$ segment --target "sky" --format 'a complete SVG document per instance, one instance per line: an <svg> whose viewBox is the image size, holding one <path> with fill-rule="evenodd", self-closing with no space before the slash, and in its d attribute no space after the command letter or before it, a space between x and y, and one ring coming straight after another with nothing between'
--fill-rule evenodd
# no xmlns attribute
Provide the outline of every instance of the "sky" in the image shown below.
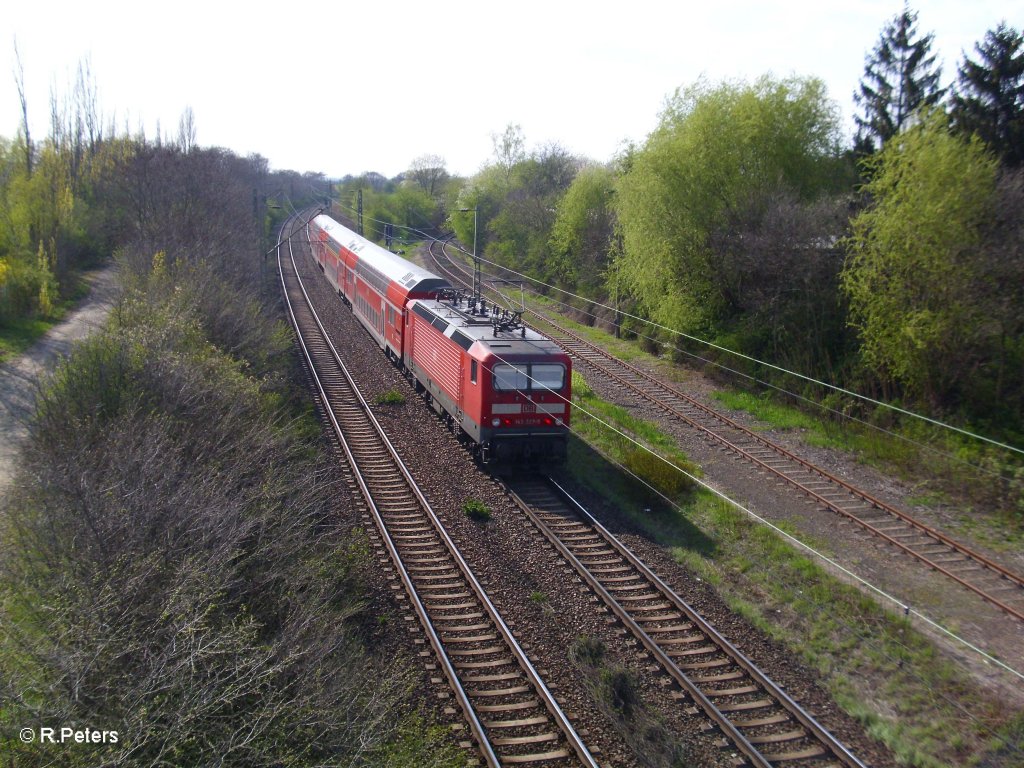
<svg viewBox="0 0 1024 768"><path fill-rule="evenodd" d="M172 3L51 0L45 4L13 3L3 11L7 38L0 40L0 136L14 138L21 122L16 80L15 40L23 68L31 131L35 139L48 134L52 93L62 100L69 94L80 64L88 63L105 123L123 130L176 137L182 112L192 109L198 144L265 156L274 170L319 171L333 178L372 170L393 178L423 154L442 156L450 173L468 176L494 160L492 136L517 123L530 151L554 143L575 154L607 163L629 142L640 144L655 127L667 96L699 80L752 82L764 74L821 78L852 134L854 93L884 24L904 9L904 0L704 0L699 3L659 0L520 0L516 2L375 0L296 3L176 0ZM946 83L954 79L958 61L1001 21L1024 29L1024 1L1014 0L916 0L919 33L931 33Z"/></svg>

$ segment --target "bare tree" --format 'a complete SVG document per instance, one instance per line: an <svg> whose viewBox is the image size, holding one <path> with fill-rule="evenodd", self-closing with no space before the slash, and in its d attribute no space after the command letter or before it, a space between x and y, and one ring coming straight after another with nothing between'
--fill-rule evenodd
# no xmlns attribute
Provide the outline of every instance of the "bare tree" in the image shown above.
<svg viewBox="0 0 1024 768"><path fill-rule="evenodd" d="M413 180L431 196L435 194L438 184L447 179L448 175L444 158L439 155L425 154L413 159L406 176Z"/></svg>
<svg viewBox="0 0 1024 768"><path fill-rule="evenodd" d="M22 117L22 125L25 137L25 161L27 174L31 176L33 168L32 145L29 126L27 107L27 101L24 76L24 68L21 60L16 37L14 41L14 47L16 66L14 74L20 102Z"/></svg>
<svg viewBox="0 0 1024 768"><path fill-rule="evenodd" d="M525 139L521 126L510 122L506 127L503 133L499 134L495 133L491 135L492 143L497 163L504 171L506 182L510 181L513 168L526 157L525 148Z"/></svg>
<svg viewBox="0 0 1024 768"><path fill-rule="evenodd" d="M187 106L183 112L179 121L178 138L178 144L181 150L186 154L192 153L196 146L196 129L194 113L191 107Z"/></svg>

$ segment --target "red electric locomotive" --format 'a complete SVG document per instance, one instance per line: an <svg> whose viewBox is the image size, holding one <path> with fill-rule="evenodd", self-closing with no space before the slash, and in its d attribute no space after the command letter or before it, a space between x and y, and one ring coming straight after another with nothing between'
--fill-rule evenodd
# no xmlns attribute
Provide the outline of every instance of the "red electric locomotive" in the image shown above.
<svg viewBox="0 0 1024 768"><path fill-rule="evenodd" d="M319 215L310 222L309 230L313 253L330 283L352 307L352 311L390 358L412 378L416 387L465 441L471 443L483 461L562 460L566 452L570 409L571 361L553 341L524 327L516 314L487 306L485 302L460 296L442 279L363 238L327 216Z"/></svg>

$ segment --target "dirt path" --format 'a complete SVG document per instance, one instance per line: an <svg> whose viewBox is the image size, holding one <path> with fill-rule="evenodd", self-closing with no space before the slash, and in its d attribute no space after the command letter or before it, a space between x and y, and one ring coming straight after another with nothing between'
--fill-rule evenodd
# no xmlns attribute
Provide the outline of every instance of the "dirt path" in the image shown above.
<svg viewBox="0 0 1024 768"><path fill-rule="evenodd" d="M27 436L27 421L33 410L38 384L44 374L53 368L59 358L67 355L75 342L84 338L100 327L111 307L117 290L116 271L112 265L90 274L87 279L91 284L90 294L60 323L51 329L23 355L0 364L0 492L10 483L21 444Z"/></svg>

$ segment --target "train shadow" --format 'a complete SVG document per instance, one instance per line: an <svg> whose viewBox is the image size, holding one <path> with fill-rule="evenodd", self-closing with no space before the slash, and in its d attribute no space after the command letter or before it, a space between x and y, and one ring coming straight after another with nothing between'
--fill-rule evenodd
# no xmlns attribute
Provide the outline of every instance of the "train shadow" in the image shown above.
<svg viewBox="0 0 1024 768"><path fill-rule="evenodd" d="M693 501L691 491L671 503L619 466L611 462L588 445L574 436L570 436L567 461L561 466L547 468L549 474L565 487L613 534L630 534L640 536L661 547L679 548L707 558L715 557L717 543L686 517L687 504Z"/></svg>

